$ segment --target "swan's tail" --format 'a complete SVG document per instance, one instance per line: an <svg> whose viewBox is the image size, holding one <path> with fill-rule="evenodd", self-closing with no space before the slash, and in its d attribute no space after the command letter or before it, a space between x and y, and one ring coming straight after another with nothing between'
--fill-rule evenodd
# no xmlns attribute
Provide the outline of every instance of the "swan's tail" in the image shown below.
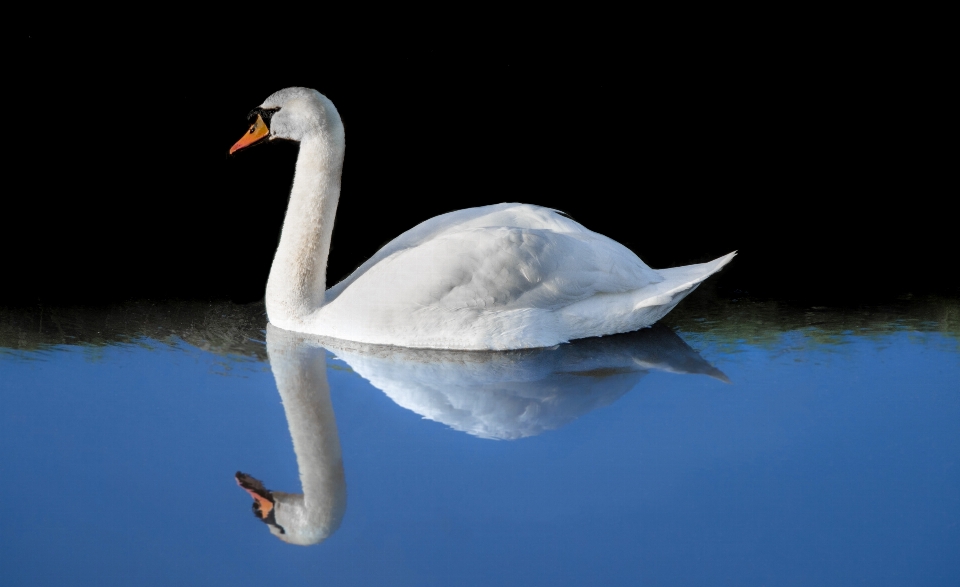
<svg viewBox="0 0 960 587"><path fill-rule="evenodd" d="M669 293L673 295L679 295L681 300L707 278L717 272L730 262L738 252L735 251L709 262L665 269L657 270L659 274L665 278L663 282L655 285L659 288L666 287Z"/></svg>
<svg viewBox="0 0 960 587"><path fill-rule="evenodd" d="M665 280L630 292L603 296L599 295L566 307L558 316L562 327L560 331L566 333L567 338L562 343L572 339L628 332L651 326L667 314L702 282L730 262L737 252L733 252L725 256L706 263L656 270Z"/></svg>
<svg viewBox="0 0 960 587"><path fill-rule="evenodd" d="M692 292L705 280L728 264L738 252L734 251L724 256L709 262L665 269L657 270L660 275L664 277L664 281L643 289L643 298L635 300L634 306L635 319L643 323L639 327L649 326L659 320L668 313L684 298Z"/></svg>

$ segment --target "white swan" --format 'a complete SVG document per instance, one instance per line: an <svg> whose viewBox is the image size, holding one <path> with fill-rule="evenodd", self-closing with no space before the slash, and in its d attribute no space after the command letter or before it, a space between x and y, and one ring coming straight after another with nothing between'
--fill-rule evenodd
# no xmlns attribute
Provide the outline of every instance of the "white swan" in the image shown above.
<svg viewBox="0 0 960 587"><path fill-rule="evenodd" d="M707 263L653 271L627 248L548 208L521 204L499 204L447 213L425 221L391 241L343 281L326 291L326 266L339 194L345 144L344 127L334 104L316 90L293 87L276 92L251 114L255 121L247 133L230 149L232 153L264 139L287 139L301 142L294 182L279 244L269 275L265 298L269 322L284 329L365 343L436 349L493 350L546 347L574 339L632 331L646 327L660 319L706 278L732 260L735 252Z"/></svg>

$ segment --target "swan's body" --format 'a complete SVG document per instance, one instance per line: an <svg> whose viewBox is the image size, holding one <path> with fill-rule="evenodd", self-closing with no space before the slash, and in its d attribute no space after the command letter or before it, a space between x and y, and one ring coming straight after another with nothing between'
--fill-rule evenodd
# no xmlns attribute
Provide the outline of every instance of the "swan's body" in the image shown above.
<svg viewBox="0 0 960 587"><path fill-rule="evenodd" d="M269 97L257 112L272 116L269 130L261 118L234 150L265 137L294 139L301 143L294 184L281 238L267 285L266 304L269 320L280 328L364 343L438 349L493 350L546 347L574 339L632 331L655 323L698 285L732 259L733 253L708 263L653 271L627 248L550 209L522 204L502 204L451 212L426 221L394 239L341 283L326 291L325 270L339 194L345 142L342 123L334 105L317 91L290 87Z"/></svg>

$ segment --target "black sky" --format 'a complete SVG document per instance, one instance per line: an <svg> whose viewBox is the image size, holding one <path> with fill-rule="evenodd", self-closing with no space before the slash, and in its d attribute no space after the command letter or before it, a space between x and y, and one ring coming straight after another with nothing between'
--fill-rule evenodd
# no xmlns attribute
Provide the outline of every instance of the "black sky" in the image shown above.
<svg viewBox="0 0 960 587"><path fill-rule="evenodd" d="M797 299L814 304L958 290L956 219L947 207L956 197L955 184L943 182L949 159L940 142L946 81L924 56L936 48L881 39L742 37L673 37L666 43L643 38L551 39L519 35L507 39L433 42L362 32L339 38L304 39L294 48L263 37L239 51L236 31L67 34L36 28L14 39L5 105L7 189L2 203L3 303L65 302L93 303L145 297L220 298L247 301L260 299L280 229L296 155L295 144L268 145L227 157L227 149L246 130L246 113L276 89L297 84L318 89L335 102L345 122L348 148L327 281L334 284L398 233L440 212L511 200L551 206L630 247L654 268L704 261L737 249L741 254L715 281L719 293Z"/></svg>

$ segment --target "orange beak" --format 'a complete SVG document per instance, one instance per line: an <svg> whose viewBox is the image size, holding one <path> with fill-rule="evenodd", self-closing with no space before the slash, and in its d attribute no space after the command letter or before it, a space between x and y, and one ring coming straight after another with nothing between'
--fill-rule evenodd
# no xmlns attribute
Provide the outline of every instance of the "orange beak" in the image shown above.
<svg viewBox="0 0 960 587"><path fill-rule="evenodd" d="M260 115L257 115L257 119L247 132L228 150L230 155L261 140L268 136L270 131Z"/></svg>

